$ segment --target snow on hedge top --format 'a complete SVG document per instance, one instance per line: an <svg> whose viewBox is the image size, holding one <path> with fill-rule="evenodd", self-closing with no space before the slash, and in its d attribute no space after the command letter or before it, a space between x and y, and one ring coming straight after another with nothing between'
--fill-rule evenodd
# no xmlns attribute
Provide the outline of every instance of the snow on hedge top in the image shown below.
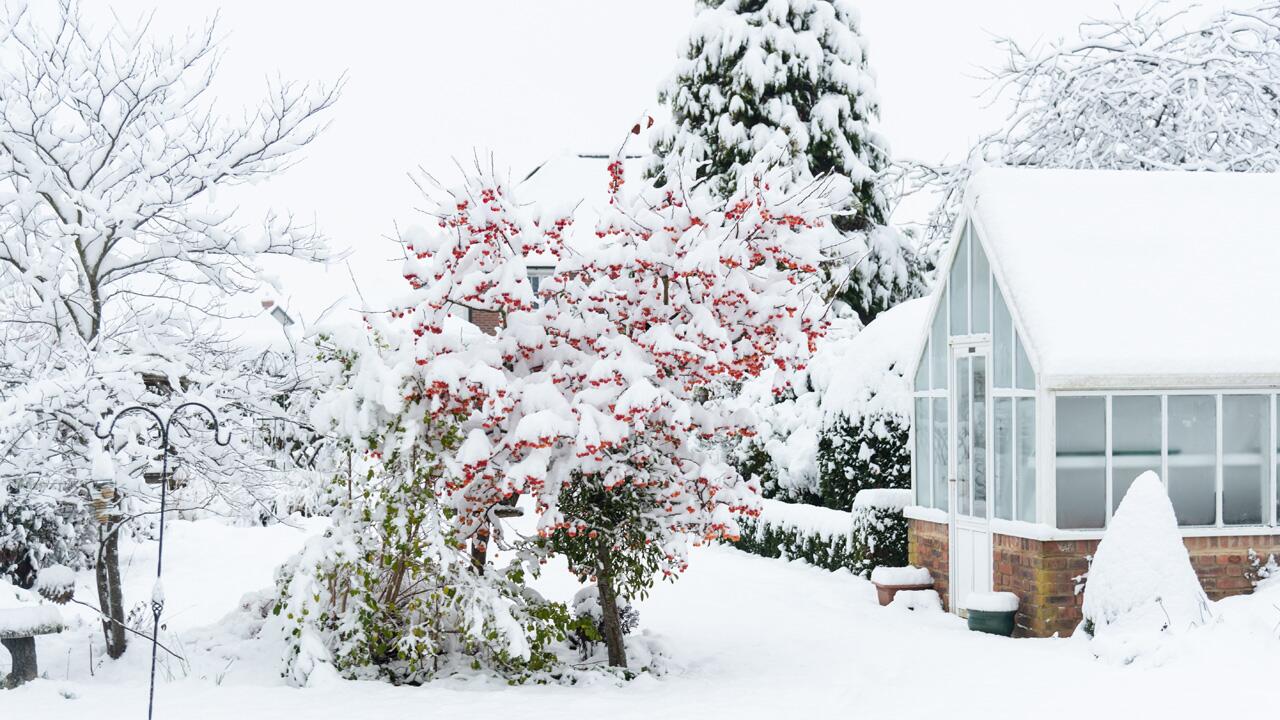
<svg viewBox="0 0 1280 720"><path fill-rule="evenodd" d="M1177 632L1202 623L1209 618L1208 600L1200 585L1179 532L1174 512L1164 486L1154 472L1148 471L1135 480L1125 495L1101 541L1090 567L1084 591L1083 611L1086 627L1092 622L1094 637L1101 637L1111 633L1123 638L1155 635L1164 630Z"/></svg>
<svg viewBox="0 0 1280 720"><path fill-rule="evenodd" d="M1280 175L1260 173L1163 172L991 168L976 173L965 200L1010 301L1025 330L1041 376L1051 384L1087 383L1090 376L1165 376L1157 381L1172 384L1225 376L1275 374L1280 366L1280 333L1265 332L1280 301L1280 283L1259 268L1280 268Z"/></svg>
<svg viewBox="0 0 1280 720"><path fill-rule="evenodd" d="M901 511L912 502L912 491L908 489L882 488L862 489L856 494L853 505L854 509L865 508L872 508L895 511Z"/></svg>
<svg viewBox="0 0 1280 720"><path fill-rule="evenodd" d="M765 525L778 528L800 530L808 534L815 534L830 538L835 536L848 535L852 529L852 513L813 505L785 502L772 499L762 499L761 504L761 514L758 519L762 530Z"/></svg>

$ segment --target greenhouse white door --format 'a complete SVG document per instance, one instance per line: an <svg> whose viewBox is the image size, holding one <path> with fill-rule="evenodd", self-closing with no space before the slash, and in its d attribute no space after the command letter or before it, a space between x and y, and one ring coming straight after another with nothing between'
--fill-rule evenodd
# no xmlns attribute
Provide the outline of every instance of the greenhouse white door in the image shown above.
<svg viewBox="0 0 1280 720"><path fill-rule="evenodd" d="M950 553L950 606L955 610L962 609L971 592L990 592L992 585L992 547L990 527L988 446L990 436L991 410L989 385L990 345L981 343L963 343L953 347L953 390L950 394L952 409L952 451L950 514L951 524Z"/></svg>

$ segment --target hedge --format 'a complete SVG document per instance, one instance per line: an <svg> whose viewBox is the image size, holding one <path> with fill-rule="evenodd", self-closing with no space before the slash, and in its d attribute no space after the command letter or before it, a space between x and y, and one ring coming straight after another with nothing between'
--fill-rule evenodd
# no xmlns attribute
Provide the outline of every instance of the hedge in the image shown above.
<svg viewBox="0 0 1280 720"><path fill-rule="evenodd" d="M910 498L910 490L880 489L860 492L851 512L774 500L765 500L760 518L740 520L742 535L734 545L741 550L766 557L796 559L830 570L847 569L856 574L866 576L876 567L905 565L907 558L906 521L901 511Z"/></svg>

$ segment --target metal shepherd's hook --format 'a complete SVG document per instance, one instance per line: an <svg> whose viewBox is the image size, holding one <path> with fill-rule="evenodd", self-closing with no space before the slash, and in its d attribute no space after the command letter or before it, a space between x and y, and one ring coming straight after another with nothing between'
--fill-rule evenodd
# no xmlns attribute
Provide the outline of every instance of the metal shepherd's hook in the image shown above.
<svg viewBox="0 0 1280 720"><path fill-rule="evenodd" d="M203 412L211 419L215 445L224 446L230 445L230 433L221 438L217 414L210 408L201 402L184 402L173 409L165 420L151 408L139 405L129 407L117 413L104 434L95 427L95 434L99 439L106 440L112 436L120 419L131 414L142 414L150 417L159 431L162 450L160 484L160 512L156 580L152 595L153 626L148 709L148 720L152 719L154 700L155 680L160 618L164 604L161 578L163 563L164 536L169 467L168 459L170 454L169 434L173 420L184 410L189 408Z"/></svg>

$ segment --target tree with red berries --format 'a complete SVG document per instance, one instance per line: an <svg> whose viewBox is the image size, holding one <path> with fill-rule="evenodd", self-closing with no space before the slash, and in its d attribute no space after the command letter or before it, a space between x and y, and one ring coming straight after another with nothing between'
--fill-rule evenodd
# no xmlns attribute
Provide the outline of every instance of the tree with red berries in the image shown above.
<svg viewBox="0 0 1280 720"><path fill-rule="evenodd" d="M842 240L831 221L852 196L847 182L832 178L798 189L774 170L751 166L727 200L696 183L674 157L662 181L627 182L620 158L609 164L608 204L595 231L569 238L570 218L520 205L507 182L479 166L436 202L436 227L407 232L405 276L414 290L404 309L370 321L380 339L364 380L335 390L355 412L345 427L352 438L379 437L382 452L427 450L440 466L440 489L457 541L486 542L499 505L527 496L538 515L537 551L564 554L578 578L598 584L609 665L626 666L618 600L642 597L658 578L673 579L688 566L688 546L739 535L738 517L757 515L759 488L724 462L721 450L727 441L752 434L753 417L735 402L735 388L769 368L801 369L825 327L825 275L819 270ZM535 295L528 280L526 258L533 254L558 258L556 269ZM457 318L458 309L496 311L502 320L493 334L482 333Z"/></svg>

